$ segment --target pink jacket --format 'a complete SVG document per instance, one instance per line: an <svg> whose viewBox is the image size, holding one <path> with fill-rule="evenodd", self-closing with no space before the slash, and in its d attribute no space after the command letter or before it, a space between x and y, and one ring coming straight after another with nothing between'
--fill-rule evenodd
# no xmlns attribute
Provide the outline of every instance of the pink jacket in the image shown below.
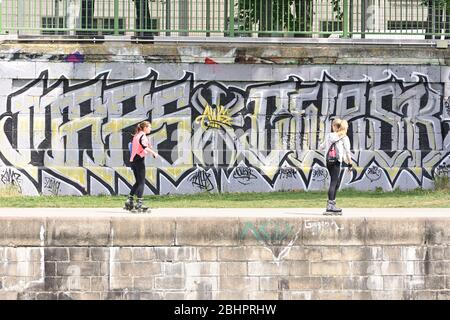
<svg viewBox="0 0 450 320"><path fill-rule="evenodd" d="M151 146L147 138L147 137L143 131L141 131L134 136L132 142L132 152L130 158L130 162L132 162L137 153L140 157L144 158L148 153L143 146L152 148L151 147ZM141 142L140 144L140 140L141 138Z"/></svg>

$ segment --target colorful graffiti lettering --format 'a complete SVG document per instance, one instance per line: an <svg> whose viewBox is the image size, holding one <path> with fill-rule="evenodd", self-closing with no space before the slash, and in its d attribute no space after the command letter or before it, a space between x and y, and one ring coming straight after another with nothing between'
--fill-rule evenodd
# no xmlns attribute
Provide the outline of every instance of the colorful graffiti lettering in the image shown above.
<svg viewBox="0 0 450 320"><path fill-rule="evenodd" d="M233 178L237 180L241 184L246 185L250 184L253 180L257 179L256 175L252 172L252 168L239 166L234 170L233 174Z"/></svg>
<svg viewBox="0 0 450 320"><path fill-rule="evenodd" d="M450 164L446 164L445 162L441 165L440 165L436 168L436 172L438 176L443 176L447 175L450 176Z"/></svg>
<svg viewBox="0 0 450 320"><path fill-rule="evenodd" d="M327 179L328 175L328 171L324 168L315 168L313 171L312 177L313 181L324 181Z"/></svg>
<svg viewBox="0 0 450 320"><path fill-rule="evenodd" d="M280 168L280 178L283 179L287 179L291 178L295 179L297 178L296 175L297 173L295 169L293 168Z"/></svg>
<svg viewBox="0 0 450 320"><path fill-rule="evenodd" d="M406 183L409 188L420 187L425 179L432 180L442 162L450 153L448 149L450 122L443 113L448 111L448 104L444 103L442 82L430 84L426 75L416 74L406 81L387 70L385 78L375 81L366 77L359 80L338 80L324 71L319 79L307 81L293 74L284 80L264 83L248 83L242 88L213 81L197 83L193 73L187 72L179 79L169 82L160 82L158 71L150 70L146 76L124 81L109 81L109 71L101 72L92 80L72 82L63 75L57 80L50 81L48 71L42 72L39 77L9 94L0 117L0 160L5 167L14 167L36 192L48 191L59 194L73 193L84 194L126 194L134 181L129 164L128 144L136 124L144 120L152 121L150 139L161 157L146 159L146 191L154 194L183 192L191 190L217 192L228 190L240 191L290 189L309 189L326 183L327 174L322 151L317 149L330 129L332 118L339 117L348 120L354 162L359 169L341 187L363 188L374 182L389 190ZM56 180L43 179L43 174ZM402 174L406 179L398 179Z"/></svg>
<svg viewBox="0 0 450 320"><path fill-rule="evenodd" d="M344 227L333 220L329 221L315 221L305 220L304 222L304 226L305 232L309 232L313 234L313 235L320 234L323 232L339 232L344 229Z"/></svg>
<svg viewBox="0 0 450 320"><path fill-rule="evenodd" d="M0 174L0 180L3 184L7 186L11 186L17 188L19 193L22 193L22 181L21 174L12 170L13 169L4 169Z"/></svg>
<svg viewBox="0 0 450 320"><path fill-rule="evenodd" d="M370 166L372 167L367 168L365 175L370 179L371 182L376 181L380 179L382 174L382 173L381 169L375 166Z"/></svg>
<svg viewBox="0 0 450 320"><path fill-rule="evenodd" d="M201 170L199 171L194 173L189 180L190 181L192 182L192 186L196 187L201 190L204 191L210 191L214 189L214 187L211 181L211 174L204 171L205 170Z"/></svg>
<svg viewBox="0 0 450 320"><path fill-rule="evenodd" d="M450 97L446 99L444 105L445 103L445 110L448 116L450 116Z"/></svg>
<svg viewBox="0 0 450 320"><path fill-rule="evenodd" d="M54 195L58 195L59 194L61 182L53 178L44 177L44 188Z"/></svg>

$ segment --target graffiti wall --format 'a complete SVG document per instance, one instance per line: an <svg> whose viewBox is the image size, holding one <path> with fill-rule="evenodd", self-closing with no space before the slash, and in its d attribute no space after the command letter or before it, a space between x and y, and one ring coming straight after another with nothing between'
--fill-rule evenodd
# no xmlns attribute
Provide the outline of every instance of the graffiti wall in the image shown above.
<svg viewBox="0 0 450 320"><path fill-rule="evenodd" d="M324 165L324 151L318 149L335 116L349 121L349 134L356 171L342 173L341 188L368 189L382 188L386 190L400 189L431 188L436 175L450 175L450 107L444 93L445 82L431 82L427 74L411 72L409 77L401 77L387 68L378 79L361 74L359 78L349 79L341 72L332 73L325 69L316 77L304 77L300 72L287 74L282 80L266 81L248 81L243 71L241 81L200 80L196 72L180 69L181 77L161 80L158 69L142 66L146 74L124 80L111 78L111 69L98 70L91 79L73 80L70 75L47 69L39 71L33 79L20 79L20 73L8 78L4 76L0 112L0 186L12 185L24 194L127 194L134 180L129 164L129 151L127 146L138 123L146 119L153 124L149 138L161 157L146 159L146 194L296 190L319 190L328 187L329 175ZM0 74L9 75L4 63Z"/></svg>

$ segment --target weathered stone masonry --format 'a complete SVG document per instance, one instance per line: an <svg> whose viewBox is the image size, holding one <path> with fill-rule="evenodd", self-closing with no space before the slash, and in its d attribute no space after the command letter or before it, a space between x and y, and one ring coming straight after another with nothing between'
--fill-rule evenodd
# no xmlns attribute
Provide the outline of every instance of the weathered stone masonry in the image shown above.
<svg viewBox="0 0 450 320"><path fill-rule="evenodd" d="M251 299L448 299L450 292L450 220L445 218L333 218L311 217L279 218L172 218L130 216L126 218L105 217L101 218L28 218L24 217L2 218L0 226L0 298L5 299Z"/></svg>

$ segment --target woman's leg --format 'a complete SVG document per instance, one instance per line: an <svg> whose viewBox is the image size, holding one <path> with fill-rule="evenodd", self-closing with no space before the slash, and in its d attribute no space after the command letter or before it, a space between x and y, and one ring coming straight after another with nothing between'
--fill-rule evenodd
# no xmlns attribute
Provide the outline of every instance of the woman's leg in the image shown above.
<svg viewBox="0 0 450 320"><path fill-rule="evenodd" d="M339 184L340 166L339 162L335 164L327 164L327 168L329 171L331 180L328 192L328 200L334 201L336 198L337 189Z"/></svg>
<svg viewBox="0 0 450 320"><path fill-rule="evenodd" d="M141 161L136 162L136 166L137 180L138 185L136 189L136 193L135 193L138 199L142 199L144 191L145 183L145 166L144 159L140 160Z"/></svg>
<svg viewBox="0 0 450 320"><path fill-rule="evenodd" d="M135 166L133 161L133 163L131 165L132 170L135 178L135 182L130 191L130 192L129 196L132 197L135 195L139 184L138 178L138 174Z"/></svg>
<svg viewBox="0 0 450 320"><path fill-rule="evenodd" d="M134 207L134 196L136 193L139 183L137 171L134 162L131 163L131 168L133 172L135 178L135 182L131 189L126 202L125 203L124 209L128 210L132 210Z"/></svg>
<svg viewBox="0 0 450 320"><path fill-rule="evenodd" d="M136 168L138 179L138 186L136 192L137 199L137 203L135 208L140 211L142 211L140 210L146 211L148 208L143 205L143 196L145 185L145 164L143 159L141 159L143 160L138 162Z"/></svg>

